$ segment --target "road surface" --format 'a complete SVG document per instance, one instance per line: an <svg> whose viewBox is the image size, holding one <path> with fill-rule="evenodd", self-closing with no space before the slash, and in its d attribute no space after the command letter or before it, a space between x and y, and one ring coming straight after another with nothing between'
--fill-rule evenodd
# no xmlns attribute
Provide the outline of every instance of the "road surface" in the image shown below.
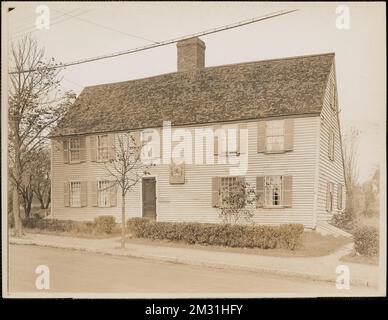
<svg viewBox="0 0 388 320"><path fill-rule="evenodd" d="M302 295L355 295L371 294L372 290L362 287L354 287L349 290L337 290L334 283L304 281L250 272L202 267L135 258L113 256L37 246L9 245L9 283L8 287L10 293L42 293L68 292L75 293L106 293L151 294L196 294L228 294L235 296L240 294L277 295L295 294ZM38 290L35 283L38 276L35 272L37 265L45 265L49 268L50 276L50 290Z"/></svg>

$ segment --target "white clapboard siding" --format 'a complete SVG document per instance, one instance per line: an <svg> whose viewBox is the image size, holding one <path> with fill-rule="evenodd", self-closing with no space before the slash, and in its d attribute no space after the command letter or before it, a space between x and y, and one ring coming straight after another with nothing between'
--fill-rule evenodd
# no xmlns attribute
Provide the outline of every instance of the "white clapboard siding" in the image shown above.
<svg viewBox="0 0 388 320"><path fill-rule="evenodd" d="M320 145L319 168L319 175L317 199L317 222L330 220L333 214L340 212L337 206L337 198L338 184L343 184L343 201L346 202L345 192L346 188L345 185L341 138L339 119L337 111L338 103L336 103L336 109L332 110L330 102L334 89L334 96L336 96L336 88L335 67L334 63L329 76L326 90L323 107L320 119ZM328 181L334 183L333 211L329 214L326 210L326 197L327 185ZM335 133L334 161L330 160L328 153L329 147L329 136L330 128L333 128Z"/></svg>
<svg viewBox="0 0 388 320"><path fill-rule="evenodd" d="M266 154L257 152L258 121L246 122L248 133L248 169L245 180L255 188L256 176L269 175L291 175L293 183L292 196L292 206L289 208L273 209L257 208L254 221L260 224L302 223L307 227L312 227L313 222L314 196L314 180L317 164L316 151L320 120L319 116L294 118L294 136L293 151L279 154ZM157 220L162 221L185 221L208 222L220 222L216 208L212 207L212 176L229 176L229 168L234 165L207 164L201 165L185 164L185 184L173 185L169 184L169 165L164 164L151 168L151 173L157 178ZM121 220L120 210L121 202L119 189L117 193L117 207L99 208L92 205L92 197L88 195L88 207L74 208L64 207L63 190L64 182L73 180L86 181L95 181L105 176L103 165L91 161L89 157L86 162L77 164L64 164L60 141L52 140L53 146L52 164L53 172L53 178L52 217L58 219L91 220L100 215L114 215L117 221ZM128 193L126 200L126 217L141 217L141 187L139 184L133 192ZM86 143L88 149L90 144L90 136L87 136ZM193 133L196 127L186 127ZM212 126L204 126L201 128L212 128Z"/></svg>

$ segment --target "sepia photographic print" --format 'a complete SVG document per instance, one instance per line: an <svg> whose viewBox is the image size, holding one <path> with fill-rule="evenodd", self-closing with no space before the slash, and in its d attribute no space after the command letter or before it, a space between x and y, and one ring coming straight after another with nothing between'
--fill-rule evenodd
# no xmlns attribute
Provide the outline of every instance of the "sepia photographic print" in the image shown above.
<svg viewBox="0 0 388 320"><path fill-rule="evenodd" d="M381 297L386 295L386 28L385 3L371 2L11 2L2 2L2 94L1 115L2 145L2 296L8 298L170 298L170 303L156 304L150 299L142 312L146 316L241 315L247 307L237 302L187 304L187 309L174 305L175 298L262 298Z"/></svg>

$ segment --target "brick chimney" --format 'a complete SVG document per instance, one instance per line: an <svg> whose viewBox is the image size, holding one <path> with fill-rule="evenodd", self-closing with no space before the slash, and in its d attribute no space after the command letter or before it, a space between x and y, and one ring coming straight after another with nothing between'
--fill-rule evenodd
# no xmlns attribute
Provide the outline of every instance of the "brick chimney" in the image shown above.
<svg viewBox="0 0 388 320"><path fill-rule="evenodd" d="M206 47L204 42L197 37L196 37L185 40L182 40L177 43L177 66L178 72L185 71L203 69L205 66L205 49Z"/></svg>

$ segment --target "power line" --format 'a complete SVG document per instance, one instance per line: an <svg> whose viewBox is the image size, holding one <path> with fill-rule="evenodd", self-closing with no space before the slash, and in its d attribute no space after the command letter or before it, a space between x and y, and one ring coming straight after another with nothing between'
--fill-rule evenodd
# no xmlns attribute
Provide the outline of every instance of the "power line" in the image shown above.
<svg viewBox="0 0 388 320"><path fill-rule="evenodd" d="M158 42L139 36L138 36L124 32L120 30L114 29L114 28L103 25L87 19L78 17L70 14L65 13L55 9L52 9L55 11L59 13L62 13L68 16L75 18L79 20L96 26L112 31L135 38L142 40L143 40L157 44Z"/></svg>
<svg viewBox="0 0 388 320"><path fill-rule="evenodd" d="M55 69L67 67L100 60L105 59L116 57L137 52L159 47L164 46L175 43L179 41L190 39L195 37L207 35L239 27L272 18L298 11L297 9L293 10L285 11L280 11L261 16L247 20L242 21L235 23L212 29L177 38L172 39L164 41L158 43L136 48L114 53L107 55L103 55L85 59L75 61L66 63L61 63L57 65L47 68L50 69ZM9 74L13 74L30 72L37 71L37 69L27 69L29 70L13 71L9 72Z"/></svg>
<svg viewBox="0 0 388 320"><path fill-rule="evenodd" d="M61 23L73 18L74 17L66 17L63 19L59 19L57 18L61 18L66 15L64 14L54 19L58 19L57 21L50 23L50 28L54 25ZM38 29L34 28L29 30L28 29L25 31L19 32L14 36L11 38L13 39L17 38L27 33L32 33L40 30ZM84 11L77 14L76 16L82 15L88 12L90 12L90 10L86 10L88 11Z"/></svg>
<svg viewBox="0 0 388 320"><path fill-rule="evenodd" d="M32 30L36 27L34 27L34 22L37 16L37 14L35 13L33 14L23 18L19 18L18 20L24 20L28 19L33 18L32 21L29 21L21 24L17 26L15 26L15 34L18 34L24 32L29 29ZM54 17L50 17L50 20L53 21L63 16L63 13ZM74 9L67 13L74 13L79 9Z"/></svg>

